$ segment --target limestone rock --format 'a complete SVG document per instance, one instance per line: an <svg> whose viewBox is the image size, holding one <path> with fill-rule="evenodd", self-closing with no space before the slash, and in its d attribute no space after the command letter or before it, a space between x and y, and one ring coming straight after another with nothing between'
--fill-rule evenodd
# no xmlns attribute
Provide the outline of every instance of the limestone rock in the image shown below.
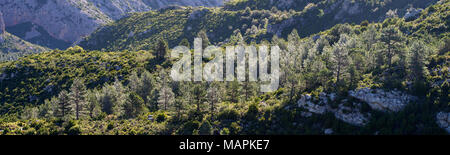
<svg viewBox="0 0 450 155"><path fill-rule="evenodd" d="M449 113L443 112L439 112L436 116L437 123L440 127L444 129L449 133L450 133L450 111Z"/></svg>
<svg viewBox="0 0 450 155"><path fill-rule="evenodd" d="M360 100L365 102L368 103L371 108L375 110L386 111L392 111L396 112L401 110L408 104L412 101L416 100L418 98L417 97L409 95L405 93L398 91L391 91L387 92L383 90L379 89L375 89L363 88L353 91L349 91L349 95Z"/></svg>
<svg viewBox="0 0 450 155"><path fill-rule="evenodd" d="M18 24L29 22L41 26L52 37L56 39L71 43L78 41L81 37L86 36L95 30L100 26L128 15L133 12L141 12L158 9L173 5L186 6L220 6L224 4L223 0L137 0L53 0L2 0L0 3L0 10L2 10L5 26L14 26Z"/></svg>
<svg viewBox="0 0 450 155"><path fill-rule="evenodd" d="M409 9L408 9L406 14L405 14L403 18L406 20L409 20L407 21L413 20L420 16L420 13L424 10L422 9L411 8Z"/></svg>
<svg viewBox="0 0 450 155"><path fill-rule="evenodd" d="M327 110L327 106L322 104L322 105L317 104L312 101L311 100L311 96L309 95L303 95L299 101L297 103L299 107L302 107L306 109L310 112L318 114L324 114Z"/></svg>
<svg viewBox="0 0 450 155"><path fill-rule="evenodd" d="M335 132L331 129L325 129L324 132L324 134L329 135L333 134Z"/></svg>
<svg viewBox="0 0 450 155"><path fill-rule="evenodd" d="M367 124L368 122L368 118L363 115L357 108L353 108L347 107L342 104L340 104L338 109L334 110L335 109L331 110L334 112L336 118L337 118L347 123L358 126L363 126ZM369 114L368 114L369 116L371 115Z"/></svg>
<svg viewBox="0 0 450 155"><path fill-rule="evenodd" d="M3 19L3 15L1 11L0 12L0 35L4 33L5 31L5 24Z"/></svg>
<svg viewBox="0 0 450 155"><path fill-rule="evenodd" d="M302 95L301 99L297 103L298 106L307 110L307 112L303 112L300 114L304 117L311 117L312 113L319 114L323 114L327 112L332 112L336 118L341 120L347 123L357 126L365 126L368 122L368 117L370 117L370 114L367 116L361 113L358 107L360 107L360 103L353 103L353 108L345 106L341 103L337 108L332 108L328 103L336 101L336 94L332 93L328 94L321 92L317 100L315 100L309 95ZM346 101L341 101L344 102Z"/></svg>

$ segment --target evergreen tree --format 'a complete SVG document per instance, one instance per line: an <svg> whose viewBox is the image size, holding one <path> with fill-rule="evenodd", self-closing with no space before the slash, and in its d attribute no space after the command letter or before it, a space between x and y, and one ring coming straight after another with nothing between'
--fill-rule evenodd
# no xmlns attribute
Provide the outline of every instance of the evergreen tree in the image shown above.
<svg viewBox="0 0 450 155"><path fill-rule="evenodd" d="M69 102L69 93L65 90L64 90L60 92L57 99L58 108L57 111L57 116L61 118L65 118L69 115L71 114L72 110L71 104Z"/></svg>
<svg viewBox="0 0 450 155"><path fill-rule="evenodd" d="M159 39L157 45L155 49L156 54L156 58L159 60L164 60L169 50L168 44L167 41L163 40L164 39Z"/></svg>
<svg viewBox="0 0 450 155"><path fill-rule="evenodd" d="M176 113L177 111L177 116L178 118L182 116L181 115L185 107L184 108L184 104L185 106L183 97L178 97L175 99L174 106Z"/></svg>
<svg viewBox="0 0 450 155"><path fill-rule="evenodd" d="M210 112L211 116L213 116L216 108L216 104L218 104L221 98L218 86L219 87L218 83L213 82L213 83L210 84L206 94L206 97L209 103L210 108Z"/></svg>
<svg viewBox="0 0 450 155"><path fill-rule="evenodd" d="M75 107L74 108L77 121L78 120L84 111L83 107L85 106L86 102L86 95L87 91L83 80L78 78L74 79L72 86L71 85L69 96L71 105Z"/></svg>
<svg viewBox="0 0 450 155"><path fill-rule="evenodd" d="M197 37L202 39L202 49L206 49L206 46L207 48L210 44L210 43L209 39L205 30L201 30L197 35Z"/></svg>
<svg viewBox="0 0 450 155"><path fill-rule="evenodd" d="M38 113L38 117L40 118L51 118L55 116L55 112L56 112L58 107L57 102L55 97L54 97L50 100L45 100L43 105L38 106L39 111Z"/></svg>
<svg viewBox="0 0 450 155"><path fill-rule="evenodd" d="M158 104L164 105L164 110L167 110L169 106L173 104L175 100L175 94L174 94L170 84L169 78L170 78L167 73L163 70L160 72L161 86L159 91Z"/></svg>
<svg viewBox="0 0 450 155"><path fill-rule="evenodd" d="M138 116L144 112L145 107L144 100L136 93L130 93L123 107L124 109L124 114L125 118L134 118Z"/></svg>
<svg viewBox="0 0 450 155"><path fill-rule="evenodd" d="M283 56L282 61L283 59L282 63L283 77L283 86L285 86L288 90L287 89L287 93L289 100L289 102L292 102L292 100L296 92L300 91L298 85L299 87L301 76L300 76L302 65L302 57L303 51L302 53L303 48L300 43L300 37L299 37L296 29L294 29L288 37L288 44L287 48L288 48Z"/></svg>
<svg viewBox="0 0 450 155"><path fill-rule="evenodd" d="M386 46L387 49L383 52L385 58L386 57L389 68L393 67L392 66L392 58L401 52L401 41L403 40L402 35L402 34L398 29L398 28L393 25L390 25L382 30L381 39L380 39L382 43Z"/></svg>
<svg viewBox="0 0 450 155"><path fill-rule="evenodd" d="M142 80L138 75L136 71L133 71L129 77L128 80L128 86L131 92L132 91L137 93L141 96L144 96L144 94L142 91L141 93L143 84Z"/></svg>
<svg viewBox="0 0 450 155"><path fill-rule="evenodd" d="M237 80L233 80L235 81L228 82L227 88L226 93L227 91L227 98L228 96L227 100L231 102L235 103L239 102L239 99L241 95L241 86Z"/></svg>
<svg viewBox="0 0 450 155"><path fill-rule="evenodd" d="M168 106L172 105L175 101L174 94L171 88L167 84L163 84L159 93L158 103L163 105L164 106L164 110L167 110L168 108Z"/></svg>
<svg viewBox="0 0 450 155"><path fill-rule="evenodd" d="M115 114L120 115L122 111L121 108L124 103L126 100L127 95L126 94L126 90L123 86L120 81L116 80L113 85L109 84L107 84L103 87L100 96L99 94L99 99L102 109L102 111L106 113L107 114Z"/></svg>
<svg viewBox="0 0 450 155"><path fill-rule="evenodd" d="M96 90L92 91L93 90L89 91L88 92L86 96L87 100L87 104L86 109L90 118L93 118L97 116L101 113L101 109L98 98L99 94L100 93Z"/></svg>
<svg viewBox="0 0 450 155"><path fill-rule="evenodd" d="M421 41L417 41L413 42L410 48L411 56L409 66L411 80L412 78L416 86L424 85L423 84L419 84L424 81L426 74L427 76L426 60L425 55L428 47Z"/></svg>
<svg viewBox="0 0 450 155"><path fill-rule="evenodd" d="M347 73L347 68L349 64L348 54L349 52L346 46L347 43L349 38L345 35L341 35L340 40L333 46L333 50L332 61L333 61L335 65L334 67L334 71L337 81L336 79L336 84L340 84L341 80L341 77Z"/></svg>
<svg viewBox="0 0 450 155"><path fill-rule="evenodd" d="M192 90L192 95L194 96L194 100L193 101L196 105L197 107L197 111L196 109L197 114L200 114L201 112L202 107L205 101L206 91L204 84L200 83L195 83Z"/></svg>

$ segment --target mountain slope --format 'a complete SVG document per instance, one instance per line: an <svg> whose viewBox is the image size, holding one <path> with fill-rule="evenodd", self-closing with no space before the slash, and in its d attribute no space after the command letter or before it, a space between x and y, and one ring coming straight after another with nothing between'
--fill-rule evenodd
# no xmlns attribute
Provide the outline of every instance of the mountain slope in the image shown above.
<svg viewBox="0 0 450 155"><path fill-rule="evenodd" d="M445 130L436 123L436 114L446 114L450 109L448 94L449 86L448 64L450 42L449 29L450 1L441 1L423 10L415 20L406 20L402 18L390 18L378 23L370 23L364 22L360 25L339 24L327 30L301 39L295 31L291 32L287 40L276 38L267 44L280 46L283 50L280 60L281 73L280 82L280 89L272 93L260 93L255 86L229 82L220 82L213 84L181 82L174 82L167 78L168 65L152 67L146 65L158 62L148 51L131 52L113 52L87 51L77 47L63 51L58 50L29 56L12 62L0 63L0 110L0 114L11 113L0 118L0 134L181 134L185 135L196 134L278 134L362 134L366 135L379 134L445 134ZM119 34L123 34L130 38L139 34L125 29L134 24L138 27L150 23L149 27L157 26L156 32L148 31L149 35L172 35L164 31L164 25L181 26L175 15L183 18L197 11L194 15L211 12L207 19L216 19L209 23L222 23L235 18L215 18L239 12L231 11L219 12L219 9L186 9L175 10L169 9L159 12L139 13L110 26L124 28ZM84 100L88 106L85 111L92 114L80 120L63 123L54 120L72 119L59 116L55 108L65 96L62 90L83 91L79 89L69 89L71 82L80 78L86 79L84 84L89 90ZM220 99L216 104L205 104L215 102L210 92L211 88L216 88ZM140 44L128 44L124 40L120 46L128 48ZM387 52L390 47L397 52L390 57ZM161 98L162 94L169 94L170 102ZM249 34L245 34L242 38L255 38ZM136 104L139 108L129 108L129 104ZM113 84L105 84L113 81L114 77L119 80ZM387 44L391 41L395 42L392 48ZM175 35L184 35L179 31L174 31ZM156 121L148 120L150 114ZM130 116L130 110L140 109L131 112L135 116ZM114 112L111 107L118 108ZM190 16L196 19L200 16ZM22 119L14 118L20 115ZM291 47L292 43L298 47ZM171 60L166 60L169 65Z"/></svg>
<svg viewBox="0 0 450 155"><path fill-rule="evenodd" d="M37 53L41 53L50 50L47 48L45 48L38 45L33 44L23 40L18 37L11 34L7 32L0 34L0 62L3 61L16 60L16 59L25 55Z"/></svg>
<svg viewBox="0 0 450 155"><path fill-rule="evenodd" d="M305 37L330 28L335 25L341 23L359 23L365 20L372 22L382 21L386 16L386 12L391 9L407 10L411 4L416 7L425 7L431 2L415 1L410 3L407 1L392 2L384 5L372 5L368 2L364 1L351 2L347 0L339 0L333 3L322 1L301 9L288 11L268 10L257 8L253 10L245 7L246 3L239 3L235 4L240 9L218 8L198 8L194 9L189 7L159 11L153 11L146 13L138 13L105 26L96 31L78 44L84 48L92 50L121 50L128 49L132 50L147 49L152 49L155 42L159 37L168 40L170 47L176 46L181 40L185 38L192 42L193 38L202 30L205 30L211 42L215 44L227 43L230 36L237 35L238 32L245 36L244 40L249 43L264 40L270 40L274 35L285 38L293 29L297 29L301 37ZM299 1L303 4L308 5L307 1ZM264 3L264 0L256 2Z"/></svg>
<svg viewBox="0 0 450 155"><path fill-rule="evenodd" d="M130 12L141 12L164 7L172 4L197 6L201 5L208 6L215 6L222 5L222 0L172 0L168 1L164 0L2 0L0 3L0 9L3 13L6 26L16 30L13 34L21 37L28 41L44 46L52 48L65 48L80 38L89 34L102 25L125 16ZM30 36L22 35L27 33L34 35ZM29 23L24 25L24 23Z"/></svg>
<svg viewBox="0 0 450 155"><path fill-rule="evenodd" d="M88 88L94 88L100 86L117 78L121 80L125 78L133 69L145 66L153 56L148 51L130 52L115 52L85 51L78 47L71 47L64 51L57 50L36 54L29 55L18 60L14 61L0 63L0 95L1 97L0 102L2 107L21 105L40 104L46 99L69 87L74 78L79 77L86 77ZM0 111L0 113L13 112L17 110L22 111L18 106L17 109L11 109L4 111Z"/></svg>
<svg viewBox="0 0 450 155"><path fill-rule="evenodd" d="M0 12L0 62L3 61L14 60L24 55L34 53L40 53L48 50L49 49L36 45L35 45L23 40L18 37L11 34L6 31L2 12Z"/></svg>

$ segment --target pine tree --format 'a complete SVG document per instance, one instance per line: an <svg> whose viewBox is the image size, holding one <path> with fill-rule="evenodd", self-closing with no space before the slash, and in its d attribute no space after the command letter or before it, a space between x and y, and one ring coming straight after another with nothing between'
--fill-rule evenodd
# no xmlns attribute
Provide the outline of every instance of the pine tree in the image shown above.
<svg viewBox="0 0 450 155"><path fill-rule="evenodd" d="M99 98L100 104L102 108L102 111L108 114L115 114L120 115L122 111L121 108L124 103L125 103L127 95L126 90L121 83L121 82L116 79L116 81L111 85L112 84L107 84L103 87L101 92L98 98Z"/></svg>
<svg viewBox="0 0 450 155"><path fill-rule="evenodd" d="M90 118L94 118L100 114L101 112L101 110L98 98L99 94L100 93L96 90L92 91L88 91L86 99L87 99L87 104L86 109Z"/></svg>
<svg viewBox="0 0 450 155"><path fill-rule="evenodd" d="M153 91L155 91L155 84L156 82L154 77L150 72L146 70L141 74L140 81L141 83L140 88L138 92L139 96L141 96L144 100L146 104L147 102L148 104L149 100L147 100L147 96L151 96Z"/></svg>
<svg viewBox="0 0 450 155"><path fill-rule="evenodd" d="M74 106L75 113L76 115L76 119L78 120L84 111L83 110L83 106L85 106L86 102L86 95L87 91L85 86L83 82L85 82L77 77L76 79L74 79L72 86L71 85L69 96L71 105Z"/></svg>
<svg viewBox="0 0 450 155"><path fill-rule="evenodd" d="M300 82L301 76L300 76L302 65L302 59L303 51L302 53L303 47L298 45L300 45L300 38L298 35L297 30L294 29L288 37L288 44L287 48L288 48L283 57L282 65L283 75L284 80L283 85L284 86L288 89L287 95L289 98L289 102L292 102L292 100L296 92L300 91L298 87Z"/></svg>
<svg viewBox="0 0 450 155"><path fill-rule="evenodd" d="M220 100L221 99L219 90L218 86L219 87L218 83L214 83L214 82L210 84L206 94L207 99L209 103L210 108L210 112L211 116L214 116L215 108L216 110L216 105Z"/></svg>
<svg viewBox="0 0 450 155"><path fill-rule="evenodd" d="M55 117L58 109L58 102L56 97L53 97L49 100L45 100L43 105L42 105L38 107L39 111L39 117L42 118L50 118Z"/></svg>
<svg viewBox="0 0 450 155"><path fill-rule="evenodd" d="M124 110L124 114L125 118L134 118L138 116L142 113L144 112L145 107L144 100L136 93L130 93L124 105L123 106Z"/></svg>
<svg viewBox="0 0 450 155"><path fill-rule="evenodd" d="M156 54L156 58L159 60L164 60L166 55L167 55L168 51L168 45L167 41L163 40L164 39L159 39L157 45L155 49Z"/></svg>
<svg viewBox="0 0 450 155"><path fill-rule="evenodd" d="M205 101L206 91L204 84L200 83L195 83L192 90L192 95L194 96L194 100L193 101L196 105L197 107L197 111L196 109L197 114L200 114L201 112L202 107Z"/></svg>
<svg viewBox="0 0 450 155"><path fill-rule="evenodd" d="M393 25L391 25L382 30L381 41L386 47L387 48L385 52L384 50L384 56L388 59L387 62L390 69L392 66L392 57L393 57L401 52L400 48L401 48L402 35L398 28Z"/></svg>
<svg viewBox="0 0 450 155"><path fill-rule="evenodd" d="M177 114L178 119L181 115L184 109L184 101L183 97L178 97L175 99L174 106L174 107L177 113Z"/></svg>
<svg viewBox="0 0 450 155"><path fill-rule="evenodd" d="M173 104L175 100L174 96L175 96L171 88L167 84L163 84L163 85L159 93L158 103L164 105L164 110L167 110L169 106Z"/></svg>
<svg viewBox="0 0 450 155"><path fill-rule="evenodd" d="M332 61L333 61L335 65L334 70L336 78L336 84L340 84L341 80L341 77L347 73L347 68L349 64L348 53L349 52L346 46L347 43L349 38L345 35L341 35L340 40L333 46L333 50Z"/></svg>
<svg viewBox="0 0 450 155"><path fill-rule="evenodd" d="M239 102L239 99L241 95L241 90L242 90L240 85L238 81L236 80L229 82L226 90L228 98L226 99L229 101L235 103Z"/></svg>
<svg viewBox="0 0 450 155"><path fill-rule="evenodd" d="M410 48L411 54L413 55L411 55L409 67L410 71L410 77L416 81L423 81L424 78L427 73L425 72L427 71L426 66L426 61L425 56L427 49L426 45L421 41L416 41L414 42L413 42Z"/></svg>
<svg viewBox="0 0 450 155"><path fill-rule="evenodd" d="M197 35L197 37L202 39L202 49L206 49L206 47L208 47L210 43L209 39L208 38L207 34L205 30L201 30Z"/></svg>
<svg viewBox="0 0 450 155"><path fill-rule="evenodd" d="M167 73L163 70L160 73L161 83L161 87L159 92L158 103L164 105L164 110L167 110L169 106L173 104L175 100L175 94L174 94L168 79L169 79L169 77Z"/></svg>
<svg viewBox="0 0 450 155"><path fill-rule="evenodd" d="M58 108L56 114L57 112L57 116L61 118L65 118L69 115L71 114L72 110L71 104L69 102L69 93L65 90L64 90L60 92L57 99Z"/></svg>
<svg viewBox="0 0 450 155"><path fill-rule="evenodd" d="M143 101L147 104L151 104L149 102L153 97L151 96L153 91L155 91L155 79L153 75L149 72L148 71L144 71L139 78L138 74L136 72L132 72L129 78L128 82L128 86L130 89L130 91L135 92L145 100Z"/></svg>
<svg viewBox="0 0 450 155"><path fill-rule="evenodd" d="M136 71L133 71L129 77L128 82L128 86L131 92L132 91L137 93L141 96L143 96L142 89L143 84L142 80L138 75Z"/></svg>

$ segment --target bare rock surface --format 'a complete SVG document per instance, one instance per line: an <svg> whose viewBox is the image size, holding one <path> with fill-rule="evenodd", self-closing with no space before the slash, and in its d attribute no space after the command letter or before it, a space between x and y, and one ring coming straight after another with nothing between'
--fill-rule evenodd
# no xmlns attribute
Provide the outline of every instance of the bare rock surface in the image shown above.
<svg viewBox="0 0 450 155"><path fill-rule="evenodd" d="M65 41L69 43L75 42L81 38L88 35L100 26L126 16L132 12L141 12L158 9L173 5L188 6L219 6L223 5L223 0L2 0L0 3L0 10L2 10L5 26L0 25L0 28L8 27L23 23L30 22L44 28L53 38ZM33 31L31 35L37 35ZM1 33L4 29L0 29Z"/></svg>
<svg viewBox="0 0 450 155"><path fill-rule="evenodd" d="M394 90L395 91L385 91L380 89L376 89L362 88L363 89L358 89L354 91L349 91L349 95L360 100L365 102L368 103L371 108L375 110L386 111L391 111L396 112L401 110L408 104L413 101L417 99L417 97L410 95L407 94L403 92Z"/></svg>
<svg viewBox="0 0 450 155"><path fill-rule="evenodd" d="M4 33L5 31L5 24L3 19L3 15L1 11L0 12L0 35Z"/></svg>
<svg viewBox="0 0 450 155"><path fill-rule="evenodd" d="M440 127L444 129L449 133L450 133L450 112L446 113L447 112L439 112L436 116L437 123Z"/></svg>
<svg viewBox="0 0 450 155"><path fill-rule="evenodd" d="M336 118L350 124L358 126L363 126L367 124L370 114L364 114L359 111L360 103L352 103L351 107L343 105L348 101L341 101L337 108L330 107L330 102L335 102L336 98L336 94L332 93L331 94L321 93L317 99L313 99L310 95L303 95L297 103L298 107L306 109L308 111L301 114L305 117L311 117L312 113L319 114L323 114L327 112L332 112Z"/></svg>

